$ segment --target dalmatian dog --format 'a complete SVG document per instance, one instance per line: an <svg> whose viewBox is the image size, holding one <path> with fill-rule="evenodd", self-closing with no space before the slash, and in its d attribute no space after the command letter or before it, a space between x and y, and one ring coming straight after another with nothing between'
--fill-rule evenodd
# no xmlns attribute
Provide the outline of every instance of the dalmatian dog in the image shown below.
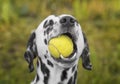
<svg viewBox="0 0 120 84"><path fill-rule="evenodd" d="M90 55L89 51L89 47L84 33L82 32L80 24L77 21L73 16L65 14L63 14L58 16L52 15L48 16L46 19L41 22L36 30L32 32L27 44L27 48L25 53L24 56L29 65L30 66L28 66L31 73L34 69L34 65L33 62L36 57L37 59L37 72L35 78L31 83L32 84L76 84L77 80L77 69L79 58L81 58L83 67L88 70L91 70L92 66L90 62L90 60L89 55ZM69 57L65 58L62 56L59 57L61 58L54 58L49 51L48 46L48 44L51 38L53 38L63 34L68 36L72 39L74 46L74 50L72 53Z"/></svg>

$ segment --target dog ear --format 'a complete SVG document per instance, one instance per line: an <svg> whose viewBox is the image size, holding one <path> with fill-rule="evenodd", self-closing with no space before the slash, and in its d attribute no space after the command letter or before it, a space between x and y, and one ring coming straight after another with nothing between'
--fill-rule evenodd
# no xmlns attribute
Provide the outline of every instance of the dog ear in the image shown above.
<svg viewBox="0 0 120 84"><path fill-rule="evenodd" d="M81 56L82 60L82 64L85 69L90 70L92 69L92 66L90 62L90 55L89 48L85 34L83 33L84 40L85 46Z"/></svg>
<svg viewBox="0 0 120 84"><path fill-rule="evenodd" d="M28 62L29 66L28 66L31 73L34 69L33 61L37 54L37 51L35 41L35 32L33 32L30 37L27 44L27 48L24 55L25 60Z"/></svg>

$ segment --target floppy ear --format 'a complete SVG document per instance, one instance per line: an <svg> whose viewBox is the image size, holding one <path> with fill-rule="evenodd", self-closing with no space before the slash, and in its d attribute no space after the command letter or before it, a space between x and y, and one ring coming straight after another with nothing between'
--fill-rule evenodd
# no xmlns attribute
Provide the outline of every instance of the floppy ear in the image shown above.
<svg viewBox="0 0 120 84"><path fill-rule="evenodd" d="M85 46L81 56L82 58L82 64L85 69L90 70L92 69L92 66L90 62L90 57L89 59L90 55L89 48L87 41L87 40L84 33L83 34Z"/></svg>
<svg viewBox="0 0 120 84"><path fill-rule="evenodd" d="M24 57L28 63L30 65L28 66L30 71L31 73L34 69L33 61L37 54L37 51L35 41L35 32L33 32L30 37L27 44L27 48L25 52Z"/></svg>

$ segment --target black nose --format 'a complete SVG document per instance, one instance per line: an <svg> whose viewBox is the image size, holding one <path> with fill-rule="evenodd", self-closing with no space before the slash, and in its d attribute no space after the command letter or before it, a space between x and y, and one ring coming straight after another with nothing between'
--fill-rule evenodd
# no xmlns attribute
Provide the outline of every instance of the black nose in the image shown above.
<svg viewBox="0 0 120 84"><path fill-rule="evenodd" d="M69 16L65 16L61 18L60 21L61 25L65 27L69 27L74 26L75 20L75 19Z"/></svg>

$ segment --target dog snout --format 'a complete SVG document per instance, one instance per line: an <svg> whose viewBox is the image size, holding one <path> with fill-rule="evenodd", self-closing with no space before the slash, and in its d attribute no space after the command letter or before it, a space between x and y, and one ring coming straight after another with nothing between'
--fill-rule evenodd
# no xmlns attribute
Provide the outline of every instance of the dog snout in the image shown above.
<svg viewBox="0 0 120 84"><path fill-rule="evenodd" d="M73 17L67 16L65 16L61 18L60 21L61 25L64 27L69 27L74 26L75 22L75 19Z"/></svg>

